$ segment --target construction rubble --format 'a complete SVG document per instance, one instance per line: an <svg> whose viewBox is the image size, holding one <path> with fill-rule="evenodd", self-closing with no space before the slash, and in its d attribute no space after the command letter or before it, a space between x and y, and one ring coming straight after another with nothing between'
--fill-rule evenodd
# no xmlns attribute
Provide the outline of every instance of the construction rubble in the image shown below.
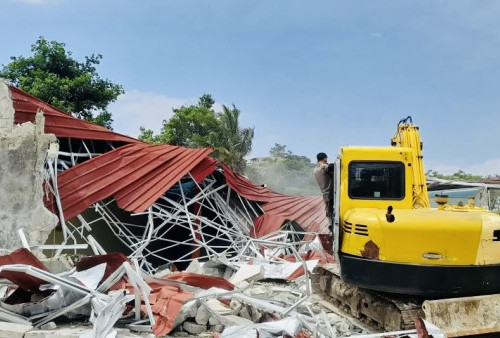
<svg viewBox="0 0 500 338"><path fill-rule="evenodd" d="M332 258L322 251L316 251L315 242L297 243L305 252L278 241L267 240L267 246L279 249L289 248L294 253L288 256L276 255L276 250L269 256L241 257L237 260L218 259L201 262L193 259L185 271L160 270L153 276L140 269L136 260L117 253L103 254L82 257L73 265L73 257L65 255L47 260L47 265L51 266L52 272L27 248L19 249L8 255L0 257L0 276L6 280L1 286L0 319L12 325L0 326L1 330L18 332L20 337L49 337L61 329L61 336L72 337L100 337L171 336L238 337L273 337L280 336L303 337L342 337L368 334L362 325L342 316L341 312L325 308L312 292L319 287L309 279L312 269L320 262L331 262ZM417 331L403 332L407 335Z"/></svg>
<svg viewBox="0 0 500 338"><path fill-rule="evenodd" d="M255 184L209 156L211 149L189 149L167 145L151 145L72 117L12 86L0 81L0 198L2 205L0 212L0 337L148 337L152 336L201 337L376 337L365 324L350 317L321 298L319 280L313 272L319 264L336 264L330 253L332 244L321 196L287 196ZM437 338L443 333L430 324L421 322L424 329L393 332L392 336L426 337L425 328Z"/></svg>

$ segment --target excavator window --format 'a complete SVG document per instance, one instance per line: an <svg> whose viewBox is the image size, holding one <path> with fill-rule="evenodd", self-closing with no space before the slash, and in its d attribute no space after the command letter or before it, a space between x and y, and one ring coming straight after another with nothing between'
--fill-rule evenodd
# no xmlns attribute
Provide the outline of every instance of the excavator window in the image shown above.
<svg viewBox="0 0 500 338"><path fill-rule="evenodd" d="M396 200L404 199L405 193L404 174L405 168L404 164L400 162L360 162L356 161L349 164L349 175L348 190L350 198L357 199L373 199Z"/></svg>

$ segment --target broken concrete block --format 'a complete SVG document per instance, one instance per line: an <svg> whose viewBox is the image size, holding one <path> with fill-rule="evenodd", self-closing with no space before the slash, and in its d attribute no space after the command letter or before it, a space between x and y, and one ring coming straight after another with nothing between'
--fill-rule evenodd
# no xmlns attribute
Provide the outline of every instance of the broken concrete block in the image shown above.
<svg viewBox="0 0 500 338"><path fill-rule="evenodd" d="M201 338L214 338L214 333L212 332L205 332L200 334L196 337Z"/></svg>
<svg viewBox="0 0 500 338"><path fill-rule="evenodd" d="M284 292L274 293L273 298L276 300L284 301L284 302L292 304L297 300L297 296L294 295L290 293Z"/></svg>
<svg viewBox="0 0 500 338"><path fill-rule="evenodd" d="M207 330L207 326L206 325L202 325L195 323L187 321L185 321L182 326L185 331L191 334L195 334L196 335L206 331Z"/></svg>
<svg viewBox="0 0 500 338"><path fill-rule="evenodd" d="M54 274L58 274L69 271L70 270L74 267L74 263L72 259L67 255L63 254L65 255L59 255L59 256L55 258L51 258L41 259L41 262L47 267L50 272Z"/></svg>
<svg viewBox="0 0 500 338"><path fill-rule="evenodd" d="M340 320L342 321L337 322L334 326L340 336L343 336L350 335L352 332L351 326L344 320Z"/></svg>
<svg viewBox="0 0 500 338"><path fill-rule="evenodd" d="M239 316L241 317L249 320L253 322L250 312L248 308L250 308L247 306L242 306L241 311L240 309Z"/></svg>
<svg viewBox="0 0 500 338"><path fill-rule="evenodd" d="M259 297L263 297L267 298L269 290L266 288L262 286L256 286L258 287L253 287L249 292L251 295Z"/></svg>
<svg viewBox="0 0 500 338"><path fill-rule="evenodd" d="M215 332L221 333L224 329L225 328L224 325L219 324L217 325L211 325L210 327L210 331Z"/></svg>
<svg viewBox="0 0 500 338"><path fill-rule="evenodd" d="M188 272L201 274L203 270L198 260L197 259L193 259L195 260L192 260L186 269L185 272Z"/></svg>
<svg viewBox="0 0 500 338"><path fill-rule="evenodd" d="M41 330L53 330L57 328L57 324L56 326L55 322L51 321L52 322L49 322L41 326L40 327Z"/></svg>
<svg viewBox="0 0 500 338"><path fill-rule="evenodd" d="M255 323L261 322L260 321L263 315L258 309L251 307L251 320Z"/></svg>
<svg viewBox="0 0 500 338"><path fill-rule="evenodd" d="M211 326L220 325L221 323L221 322L218 317L213 316L209 318L209 321L208 321Z"/></svg>
<svg viewBox="0 0 500 338"><path fill-rule="evenodd" d="M223 275L218 267L203 267L203 269L202 270L204 275L207 275L217 277L222 277Z"/></svg>
<svg viewBox="0 0 500 338"><path fill-rule="evenodd" d="M30 325L16 324L14 323L0 322L0 338L23 338L26 332L32 329L34 327Z"/></svg>
<svg viewBox="0 0 500 338"><path fill-rule="evenodd" d="M189 318L192 318L196 316L198 307L196 300L191 300L183 304L183 305L177 316L175 321L173 327L175 327L181 324Z"/></svg>
<svg viewBox="0 0 500 338"><path fill-rule="evenodd" d="M230 307L232 310L232 314L238 314L243 306L243 304L239 301L235 299L231 299L230 306Z"/></svg>
<svg viewBox="0 0 500 338"><path fill-rule="evenodd" d="M343 318L336 314L332 312L333 313L327 313L326 316L330 324L335 324L343 320Z"/></svg>
<svg viewBox="0 0 500 338"><path fill-rule="evenodd" d="M235 285L235 289L239 289L243 290L247 288L250 284L249 282L245 281L241 281Z"/></svg>
<svg viewBox="0 0 500 338"><path fill-rule="evenodd" d="M263 268L259 265L242 265L238 271L228 280L233 284L237 284L242 281L257 281L263 278L264 272Z"/></svg>
<svg viewBox="0 0 500 338"><path fill-rule="evenodd" d="M202 325L206 325L208 322L209 318L211 315L211 313L204 304L203 304L198 307L197 312L195 316L195 322L198 324Z"/></svg>
<svg viewBox="0 0 500 338"><path fill-rule="evenodd" d="M222 325L227 326L243 326L255 324L250 320L234 315L224 315L226 316L221 316L221 319Z"/></svg>
<svg viewBox="0 0 500 338"><path fill-rule="evenodd" d="M232 268L228 266L225 270L223 276L224 279L229 280L232 275L234 274L235 270Z"/></svg>
<svg viewBox="0 0 500 338"><path fill-rule="evenodd" d="M216 313L219 314L232 314L233 310L232 309L221 302L219 300L212 298L213 299L209 299L206 301L206 305L210 308L211 311Z"/></svg>
<svg viewBox="0 0 500 338"><path fill-rule="evenodd" d="M131 333L129 329L125 328L115 328L115 330L117 334L117 338L121 338L121 337L125 338L126 337L131 336Z"/></svg>

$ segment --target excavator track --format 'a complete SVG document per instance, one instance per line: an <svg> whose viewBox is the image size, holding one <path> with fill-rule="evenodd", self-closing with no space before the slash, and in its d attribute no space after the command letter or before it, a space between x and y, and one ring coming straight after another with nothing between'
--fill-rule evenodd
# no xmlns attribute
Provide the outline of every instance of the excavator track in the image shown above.
<svg viewBox="0 0 500 338"><path fill-rule="evenodd" d="M416 318L424 318L438 327L446 333L447 337L457 337L490 334L497 336L500 331L500 294L430 300L423 297L407 296L373 291L351 285L341 280L338 264L325 264L316 267L312 276L313 290L317 293L325 296L337 306L357 320L369 326L373 332L385 332L414 329Z"/></svg>
<svg viewBox="0 0 500 338"><path fill-rule="evenodd" d="M315 291L327 296L340 307L355 318L367 324L375 331L391 331L415 329L415 318L424 317L422 306L424 299L371 291L348 284L341 280L337 264L325 264L316 268L312 278L315 287Z"/></svg>

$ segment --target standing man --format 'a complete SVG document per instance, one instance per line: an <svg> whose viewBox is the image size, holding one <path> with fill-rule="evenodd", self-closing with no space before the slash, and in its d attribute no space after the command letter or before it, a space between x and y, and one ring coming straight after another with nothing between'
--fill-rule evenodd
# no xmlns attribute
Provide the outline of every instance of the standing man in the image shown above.
<svg viewBox="0 0 500 338"><path fill-rule="evenodd" d="M322 193L323 199L325 203L326 215L331 223L331 209L329 206L330 195L332 180L332 166L329 166L327 160L327 156L324 152L317 153L317 163L314 169L314 175L317 181L319 187Z"/></svg>

